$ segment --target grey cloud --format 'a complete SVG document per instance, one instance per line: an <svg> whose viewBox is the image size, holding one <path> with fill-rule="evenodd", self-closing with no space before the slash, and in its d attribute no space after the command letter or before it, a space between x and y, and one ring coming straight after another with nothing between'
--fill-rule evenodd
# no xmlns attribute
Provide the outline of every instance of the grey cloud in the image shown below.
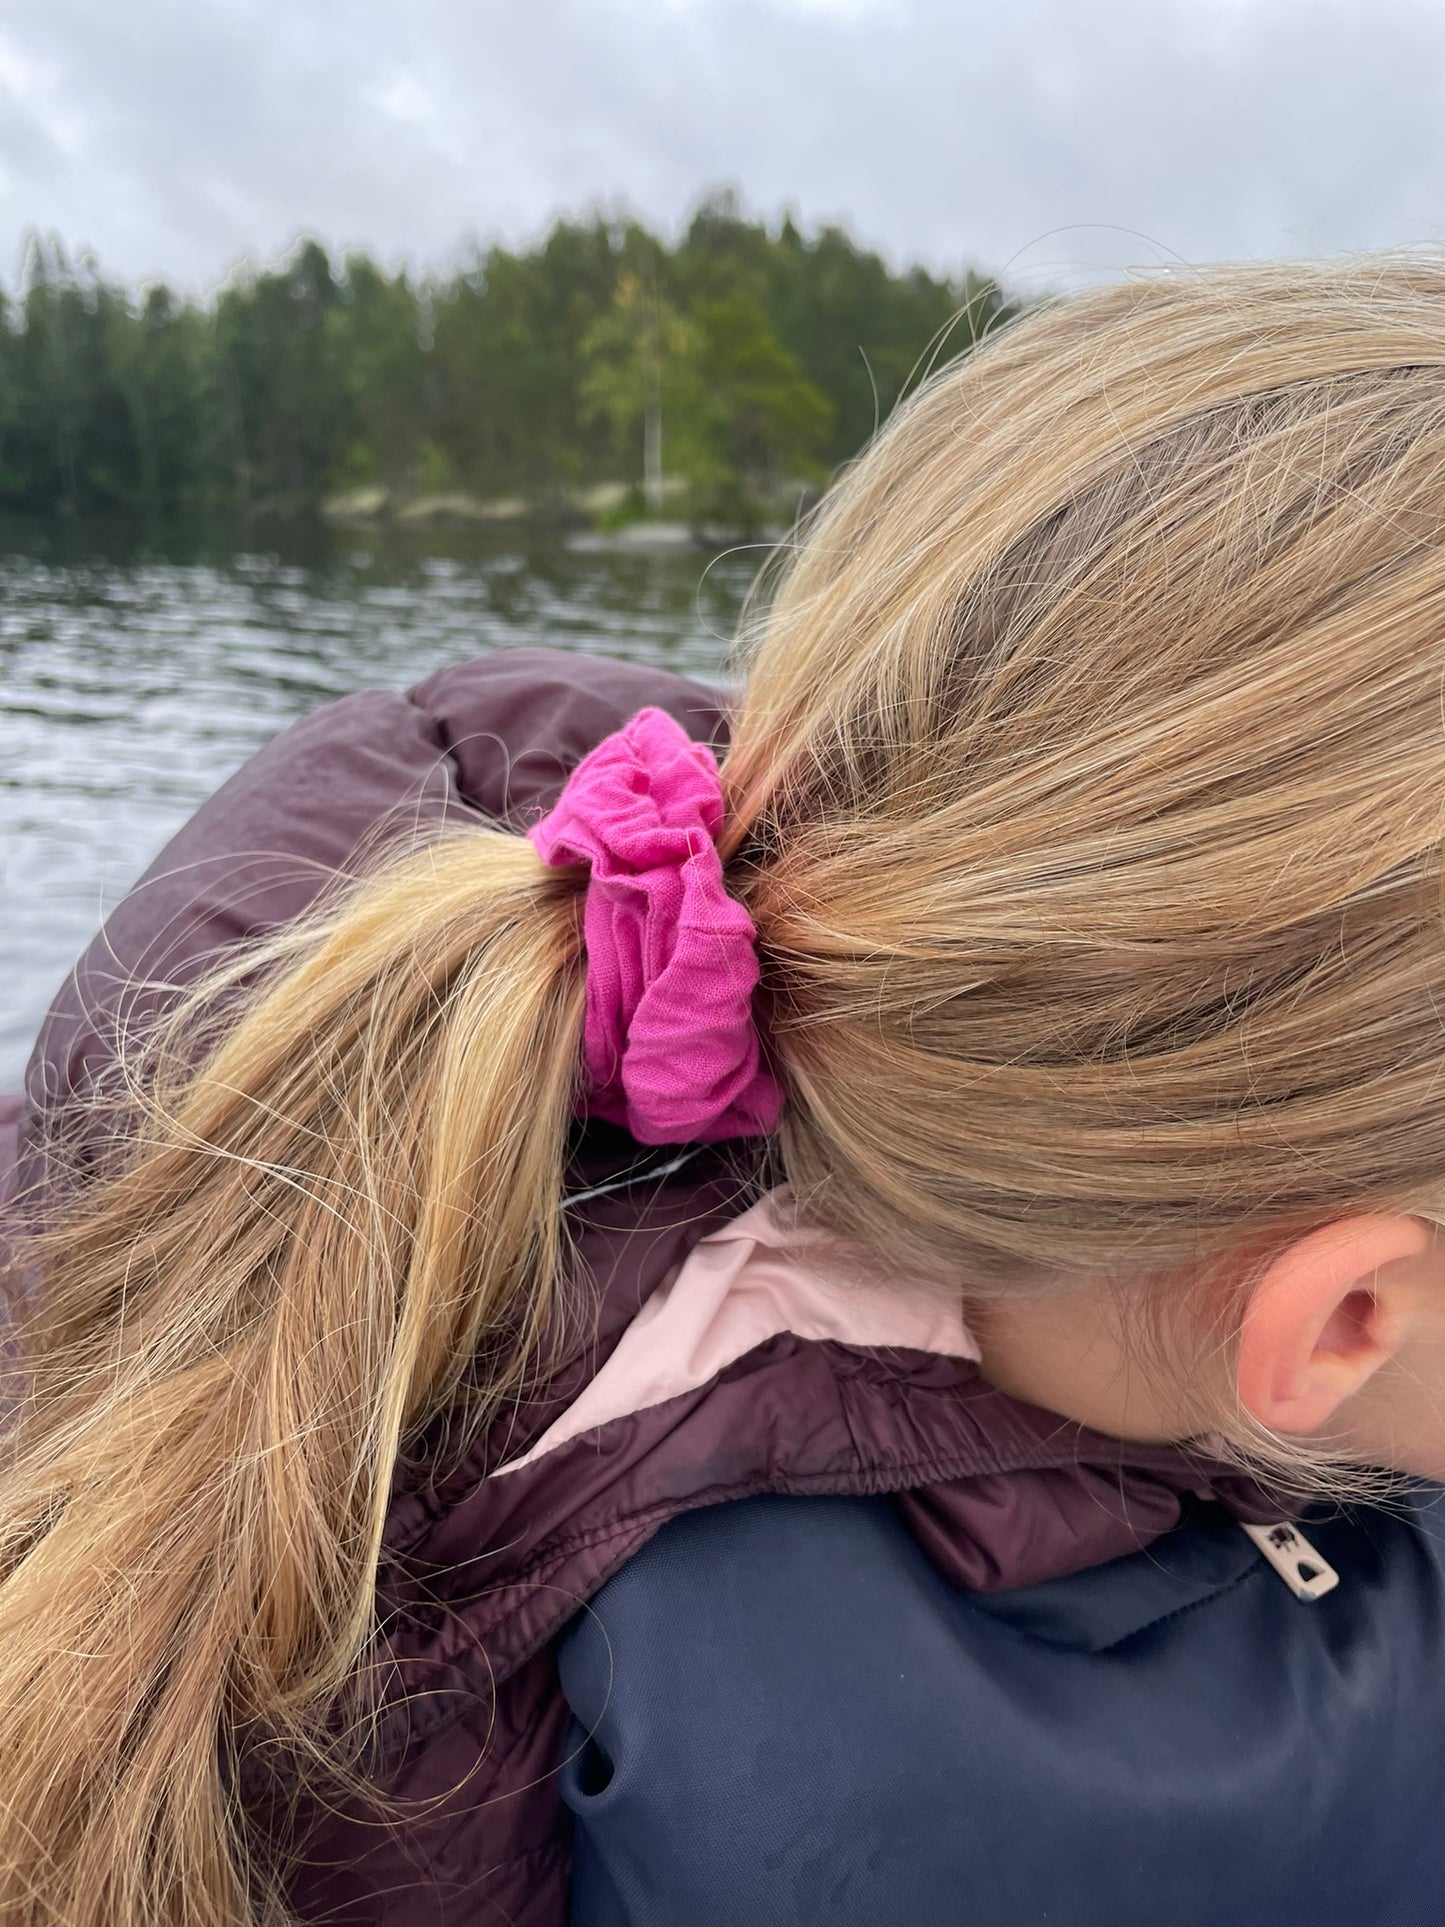
<svg viewBox="0 0 1445 1927"><path fill-rule="evenodd" d="M7 181L8 187L0 192L45 194L66 170L66 159L60 146L44 126L40 117L0 88L0 179Z"/></svg>
<svg viewBox="0 0 1445 1927"><path fill-rule="evenodd" d="M123 8L69 0L12 0L0 20L0 44L62 75L66 111L80 130L79 152L48 151L31 101L0 132L0 263L13 259L26 225L49 224L130 279L157 273L205 286L240 255L272 258L301 230L413 260L447 260L466 236L522 238L559 211L622 201L662 224L677 223L704 187L734 181L753 208L842 220L890 254L953 268L973 260L1039 285L1175 255L1199 259L1440 241L1445 230L1445 10L1424 0L1088 0L1020 0L1008 10L980 0L505 0L415 0L405 9L371 0L127 0Z"/></svg>

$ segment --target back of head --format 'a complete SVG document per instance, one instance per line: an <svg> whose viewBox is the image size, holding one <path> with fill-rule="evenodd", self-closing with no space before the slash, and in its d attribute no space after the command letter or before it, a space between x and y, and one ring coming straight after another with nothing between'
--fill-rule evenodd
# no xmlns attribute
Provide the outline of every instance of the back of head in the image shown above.
<svg viewBox="0 0 1445 1927"><path fill-rule="evenodd" d="M1349 1205L1437 1211L1445 1188L1441 806L1445 777L1445 264L1407 260L1192 273L1114 287L1036 312L918 392L823 506L758 632L724 777L731 812L720 847L758 930L761 1014L787 1098L778 1147L787 1176L817 1220L982 1299L1079 1271L1155 1275L1295 1233ZM281 1921L285 1909L229 1780L246 1735L260 1734L349 1788L328 1709L366 1709L377 1566L397 1452L465 1394L477 1424L531 1380L565 1282L562 1186L585 1014L581 869L549 871L520 838L471 830L390 869L190 997L113 1163L31 1251L42 1288L26 1312L0 1505L0 1922L98 1927Z"/></svg>
<svg viewBox="0 0 1445 1927"><path fill-rule="evenodd" d="M1296 1231L1348 1204L1437 1209L1445 1186L1441 805L1445 782L1445 264L1408 259L1188 272L1111 287L1035 313L915 395L824 508L766 617L726 769L737 816L735 868L759 926L769 1023L789 1089L782 1139L788 1176L822 1221L982 1294L1085 1268L1155 1272Z"/></svg>

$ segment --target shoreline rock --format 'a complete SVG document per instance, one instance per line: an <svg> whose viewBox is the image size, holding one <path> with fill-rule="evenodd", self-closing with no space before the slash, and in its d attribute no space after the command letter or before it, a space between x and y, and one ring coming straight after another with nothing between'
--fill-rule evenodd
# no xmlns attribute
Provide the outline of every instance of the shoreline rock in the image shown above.
<svg viewBox="0 0 1445 1927"><path fill-rule="evenodd" d="M321 516L329 522L366 524L394 521L402 525L425 526L465 523L505 523L520 520L538 512L534 504L519 496L485 499L460 490L400 496L380 486L367 486L331 498L322 505Z"/></svg>
<svg viewBox="0 0 1445 1927"><path fill-rule="evenodd" d="M331 525L412 529L473 528L529 526L555 532L571 529L567 545L584 552L663 553L693 550L717 552L731 547L766 548L786 539L788 526L774 521L748 529L727 527L712 521L694 522L673 518L649 517L604 528L588 527L595 519L615 517L636 494L630 484L606 482L554 492L541 499L515 495L487 499L463 490L408 493L370 484L338 494L322 504L321 517ZM772 515L791 513L793 491L771 503ZM686 497L686 485L673 477L669 497L681 507Z"/></svg>

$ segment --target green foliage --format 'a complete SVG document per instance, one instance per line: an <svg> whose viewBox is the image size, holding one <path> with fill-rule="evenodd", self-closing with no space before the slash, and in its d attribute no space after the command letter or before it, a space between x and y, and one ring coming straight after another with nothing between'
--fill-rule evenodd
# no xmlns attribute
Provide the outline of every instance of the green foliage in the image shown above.
<svg viewBox="0 0 1445 1927"><path fill-rule="evenodd" d="M391 279L364 255L352 254L345 261L337 301L327 315L327 352L339 373L341 394L337 406L353 437L345 456L345 481L406 486L423 470L427 488L448 486L446 456L428 439L430 356L423 344L424 310L405 272Z"/></svg>
<svg viewBox="0 0 1445 1927"><path fill-rule="evenodd" d="M221 296L215 312L214 356L225 405L227 450L239 497L247 506L294 508L316 503L356 447L358 422L347 380L356 311L343 315L344 292L323 249L314 241L305 243L284 269L235 281Z"/></svg>
<svg viewBox="0 0 1445 1927"><path fill-rule="evenodd" d="M831 226L808 238L788 219L775 229L744 217L729 194L706 200L672 249L632 220L559 221L539 245L519 253L493 247L447 277L391 273L362 253L337 262L313 240L272 271L239 270L212 303L197 304L156 285L135 298L52 241L34 241L17 296L0 295L0 509L52 514L128 508L163 516L234 508L306 513L347 487L546 495L565 486L620 479L656 508L667 482L687 484L695 512L741 520L784 483L820 479L861 444L932 359L963 351L1012 310L995 284L970 272L954 282L915 269L899 274Z"/></svg>
<svg viewBox="0 0 1445 1927"><path fill-rule="evenodd" d="M700 343L699 370L708 402L713 448L712 473L730 487L749 475L767 475L775 484L787 474L818 475L818 463L834 424L836 409L822 389L806 375L797 356L779 342L759 299L743 285L728 292L696 301L693 310Z"/></svg>
<svg viewBox="0 0 1445 1927"><path fill-rule="evenodd" d="M653 506L659 505L663 483L663 433L668 431L667 459L674 472L692 478L706 462L708 407L701 374L701 339L698 329L659 291L655 272L644 277L628 268L619 274L610 304L591 324L581 343L578 395L583 422L608 421L623 468L635 474L639 435L644 497Z"/></svg>

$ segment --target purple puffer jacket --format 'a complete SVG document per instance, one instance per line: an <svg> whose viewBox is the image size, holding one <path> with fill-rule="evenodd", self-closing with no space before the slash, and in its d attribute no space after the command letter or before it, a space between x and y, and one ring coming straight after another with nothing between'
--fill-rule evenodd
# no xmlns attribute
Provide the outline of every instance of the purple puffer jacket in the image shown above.
<svg viewBox="0 0 1445 1927"><path fill-rule="evenodd" d="M748 1146L696 1152L678 1169L609 1128L582 1135L571 1176L579 1281L595 1308L585 1340L542 1391L457 1462L424 1445L397 1473L377 1599L389 1669L374 1763L376 1782L407 1814L388 1825L363 1808L302 1811L286 1823L300 1854L290 1893L301 1918L340 1927L561 1927L568 1917L569 1825L554 1782L567 1720L553 1653L557 1633L662 1523L683 1511L753 1494L891 1494L914 1535L951 1582L972 1589L1008 1587L1080 1570L1142 1546L1177 1522L1181 1496L1217 1471L1171 1449L1122 1446L994 1391L966 1359L775 1334L695 1389L583 1433L501 1479L488 1474L526 1451L590 1380L644 1302L702 1236L738 1214L756 1193ZM37 1117L105 1074L114 1057L109 1035L129 976L182 976L249 931L291 919L387 818L485 815L521 826L547 806L580 755L644 704L665 708L698 737L720 741L725 726L712 694L666 673L544 650L517 650L441 671L405 695L370 691L333 704L286 731L219 789L118 908L51 1008L33 1057L19 1120L19 1180L39 1179ZM254 1773L242 1772L241 1795L269 1815L293 1805ZM1214 1488L1245 1517L1272 1516L1256 1492L1218 1476Z"/></svg>

